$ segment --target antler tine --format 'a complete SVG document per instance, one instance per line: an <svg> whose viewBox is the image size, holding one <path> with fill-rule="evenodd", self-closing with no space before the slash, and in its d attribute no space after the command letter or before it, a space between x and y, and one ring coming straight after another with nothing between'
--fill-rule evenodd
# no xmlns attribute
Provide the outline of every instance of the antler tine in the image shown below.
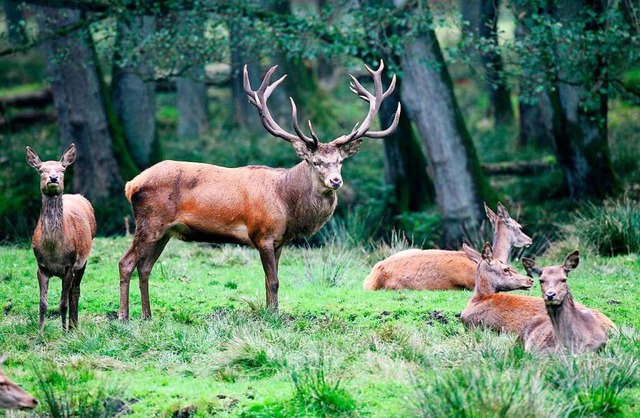
<svg viewBox="0 0 640 418"><path fill-rule="evenodd" d="M313 139L316 143L316 146L318 142L319 144L319 139L314 130L312 125L311 120L308 120L309 129Z"/></svg>
<svg viewBox="0 0 640 418"><path fill-rule="evenodd" d="M369 103L369 111L367 115L360 125L360 127L356 124L353 130L348 134L335 139L332 143L337 146L341 146L364 136L374 138L381 138L393 132L398 126L401 109L400 103L398 103L398 107L391 125L386 129L382 131L369 131L375 117L379 111L382 101L386 99L394 91L396 83L396 76L394 75L388 88L383 92L382 79L382 75L384 68L384 63L381 59L379 67L375 70L366 65L365 66L367 70L373 78L374 86L374 92L373 94L364 88L354 76L350 75L352 81L350 84L350 89L361 98Z"/></svg>
<svg viewBox="0 0 640 418"><path fill-rule="evenodd" d="M311 149L316 149L318 145L318 141L314 134L312 129L312 134L313 138L310 138L305 135L300 128L297 117L297 108L294 100L290 97L291 104L292 108L292 114L293 126L295 131L300 139L304 141Z"/></svg>
<svg viewBox="0 0 640 418"><path fill-rule="evenodd" d="M261 122L264 128L272 135L283 139L289 142L302 140L309 148L313 149L317 148L318 142L316 138L309 138L303 134L298 125L297 118L297 110L292 99L292 112L294 128L298 135L294 135L281 128L273 118L268 108L267 101L270 96L273 92L284 80L287 76L283 76L271 84L269 84L272 76L276 70L278 66L273 66L268 70L263 79L258 90L254 91L250 84L247 65L245 65L243 71L243 86L249 101L252 104L258 109Z"/></svg>

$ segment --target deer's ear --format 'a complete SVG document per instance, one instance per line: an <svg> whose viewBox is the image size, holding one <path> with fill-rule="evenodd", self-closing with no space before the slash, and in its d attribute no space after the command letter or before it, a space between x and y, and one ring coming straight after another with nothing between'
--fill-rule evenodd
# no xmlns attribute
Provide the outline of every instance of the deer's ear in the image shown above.
<svg viewBox="0 0 640 418"><path fill-rule="evenodd" d="M511 218L508 212L504 206L499 202L498 201L497 207L497 211L498 217L504 221L507 221Z"/></svg>
<svg viewBox="0 0 640 418"><path fill-rule="evenodd" d="M26 148L26 160L29 166L33 167L34 168L39 169L42 163L40 158L36 152L32 150L28 145Z"/></svg>
<svg viewBox="0 0 640 418"><path fill-rule="evenodd" d="M578 250L575 251L568 255L563 265L564 270L567 274L578 266L579 262L580 255Z"/></svg>
<svg viewBox="0 0 640 418"><path fill-rule="evenodd" d="M76 158L76 148L74 143L72 143L72 144L68 146L66 150L64 152L60 160L60 162L65 168L72 164L75 160Z"/></svg>
<svg viewBox="0 0 640 418"><path fill-rule="evenodd" d="M304 142L300 141L291 141L291 144L299 158L303 159L304 160L311 161L312 153L312 152L309 148Z"/></svg>
<svg viewBox="0 0 640 418"><path fill-rule="evenodd" d="M485 212L493 227L496 228L497 220L498 222L498 217L495 212L492 211L484 201L484 206Z"/></svg>
<svg viewBox="0 0 640 418"><path fill-rule="evenodd" d="M493 253L491 245L489 242L486 242L483 247L481 255L482 255L482 258L485 262L490 263L493 259Z"/></svg>
<svg viewBox="0 0 640 418"><path fill-rule="evenodd" d="M482 256L478 251L464 243L463 242L462 249L463 251L468 258L472 261L478 265L482 258Z"/></svg>
<svg viewBox="0 0 640 418"><path fill-rule="evenodd" d="M528 276L530 277L534 277L534 274L538 276L540 276L542 272L541 268L540 267L534 260L527 258L522 258L522 263Z"/></svg>
<svg viewBox="0 0 640 418"><path fill-rule="evenodd" d="M346 158L350 157L354 155L358 152L361 145L363 141L362 139L357 139L355 140L350 142L343 145L339 148L342 158Z"/></svg>

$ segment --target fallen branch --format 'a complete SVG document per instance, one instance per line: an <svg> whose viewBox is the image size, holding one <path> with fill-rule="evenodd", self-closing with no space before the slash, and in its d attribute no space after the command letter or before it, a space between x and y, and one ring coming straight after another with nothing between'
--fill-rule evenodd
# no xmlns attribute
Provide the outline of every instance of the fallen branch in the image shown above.
<svg viewBox="0 0 640 418"><path fill-rule="evenodd" d="M484 172L488 175L504 175L525 176L538 175L544 171L557 168L557 163L544 161L515 161L517 162L486 163L481 166Z"/></svg>

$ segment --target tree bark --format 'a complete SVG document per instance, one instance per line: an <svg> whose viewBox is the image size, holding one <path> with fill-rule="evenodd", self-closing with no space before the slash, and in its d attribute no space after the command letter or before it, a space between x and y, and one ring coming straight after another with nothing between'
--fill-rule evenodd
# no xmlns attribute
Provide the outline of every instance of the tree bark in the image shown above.
<svg viewBox="0 0 640 418"><path fill-rule="evenodd" d="M124 184L123 179L132 177L137 171L126 150L123 138L118 136L115 119L109 104L92 41L87 28L48 42L43 45L47 63L47 71L53 94L54 104L57 114L62 150L74 141L78 149L77 158L72 167L73 173L72 188L74 192L81 193L92 202L103 233L112 233L122 228L120 213L126 211L122 192ZM56 31L60 28L82 22L86 17L78 10L42 7L34 7L40 32Z"/></svg>
<svg viewBox="0 0 640 418"><path fill-rule="evenodd" d="M154 31L155 21L154 17L132 17L124 21L119 21L117 27L118 33L116 43L112 87L112 97L115 111L122 125L128 148L134 161L138 168L143 169L148 167L160 159L159 143L157 139L155 117L155 91L156 83L152 81L154 75L153 70L144 60L144 50L130 62L123 56L141 44L145 37L149 35ZM121 63L124 58L125 62Z"/></svg>
<svg viewBox="0 0 640 418"><path fill-rule="evenodd" d="M453 92L452 82L433 29L425 29L421 35L406 44L402 57L403 79L401 95L411 118L415 123L426 149L433 176L437 204L441 215L444 234L443 243L444 248L458 248L466 234L474 234L478 231L482 214L481 206L484 199L490 206L496 203L497 196L484 175Z"/></svg>
<svg viewBox="0 0 640 418"><path fill-rule="evenodd" d="M586 60L583 65L592 65L587 70L589 79L577 77L571 69L562 70L558 77L557 87L550 98L557 114L554 124L554 139L559 162L562 167L570 195L577 198L600 197L610 193L619 186L611 164L607 138L607 79L606 74L608 64L605 57L600 56L595 60ZM602 0L569 1L565 0L558 2L554 13L561 22L570 22L575 19L586 18L582 12L586 10L592 11L596 17L604 10L605 5ZM585 31L594 31L600 29L598 21L589 18ZM566 60L565 54L567 50L562 48L556 48L556 58L560 64ZM596 99L592 98L585 102L589 94L596 95Z"/></svg>
<svg viewBox="0 0 640 418"><path fill-rule="evenodd" d="M24 26L19 23L24 19L22 11L17 1L13 0L3 0L2 2L5 15L9 41L16 44L23 44L27 42L27 37Z"/></svg>
<svg viewBox="0 0 640 418"><path fill-rule="evenodd" d="M188 61L185 65L191 67L176 79L178 120L177 135L179 139L199 138L205 134L209 129L208 105L207 88L205 80L204 62L195 62L194 56L189 56L188 51L185 51ZM204 22L199 22L199 19L188 20L188 12L178 12L178 24L182 26L184 31L194 32L195 36L203 36L204 28Z"/></svg>

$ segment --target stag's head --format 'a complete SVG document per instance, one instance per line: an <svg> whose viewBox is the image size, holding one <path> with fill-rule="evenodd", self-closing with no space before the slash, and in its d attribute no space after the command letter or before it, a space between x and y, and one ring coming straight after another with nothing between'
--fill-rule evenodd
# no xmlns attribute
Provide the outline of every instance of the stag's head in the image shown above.
<svg viewBox="0 0 640 418"><path fill-rule="evenodd" d="M533 286L533 282L530 278L518 273L508 265L493 257L492 245L488 242L484 244L481 254L474 249L463 243L463 250L469 259L478 263L478 275L485 279L491 286L492 291L499 292L522 289L527 290Z"/></svg>
<svg viewBox="0 0 640 418"><path fill-rule="evenodd" d="M556 305L560 305L564 300L569 291L567 283L568 274L578 266L579 262L579 252L576 250L567 256L563 264L559 266L553 266L542 268L534 261L527 258L523 258L522 262L528 275L532 277L534 274L538 276L542 291L543 298L546 304L551 306Z"/></svg>
<svg viewBox="0 0 640 418"><path fill-rule="evenodd" d="M61 195L64 191L64 175L66 168L74 162L76 157L75 145L71 144L65 151L59 161L48 161L42 162L37 153L27 146L26 149L26 159L28 164L39 172L40 176L40 184L41 192L46 195Z"/></svg>
<svg viewBox="0 0 640 418"><path fill-rule="evenodd" d="M267 100L275 89L286 77L285 75L270 85L270 80L277 67L272 67L266 74L258 90L253 90L250 85L247 67L245 64L243 78L244 88L250 102L258 108L261 122L267 131L271 134L287 141L291 144L298 156L309 164L319 183L324 187L331 190L335 190L341 187L343 183L341 172L343 160L356 154L362 142L362 137L381 138L393 132L398 124L401 108L399 103L392 123L389 128L382 131L371 131L370 128L383 100L387 98L394 90L396 79L395 74L387 90L383 90L381 77L385 66L381 60L379 68L375 71L366 65L367 70L372 76L374 83L374 93L368 92L354 76L350 74L351 80L350 89L359 97L369 103L369 111L362 124L356 124L350 133L341 136L327 143L320 142L309 120L309 128L310 136L306 135L300 128L297 118L297 109L295 103L291 98L293 127L295 134L289 133L278 125L271 115L267 105Z"/></svg>

